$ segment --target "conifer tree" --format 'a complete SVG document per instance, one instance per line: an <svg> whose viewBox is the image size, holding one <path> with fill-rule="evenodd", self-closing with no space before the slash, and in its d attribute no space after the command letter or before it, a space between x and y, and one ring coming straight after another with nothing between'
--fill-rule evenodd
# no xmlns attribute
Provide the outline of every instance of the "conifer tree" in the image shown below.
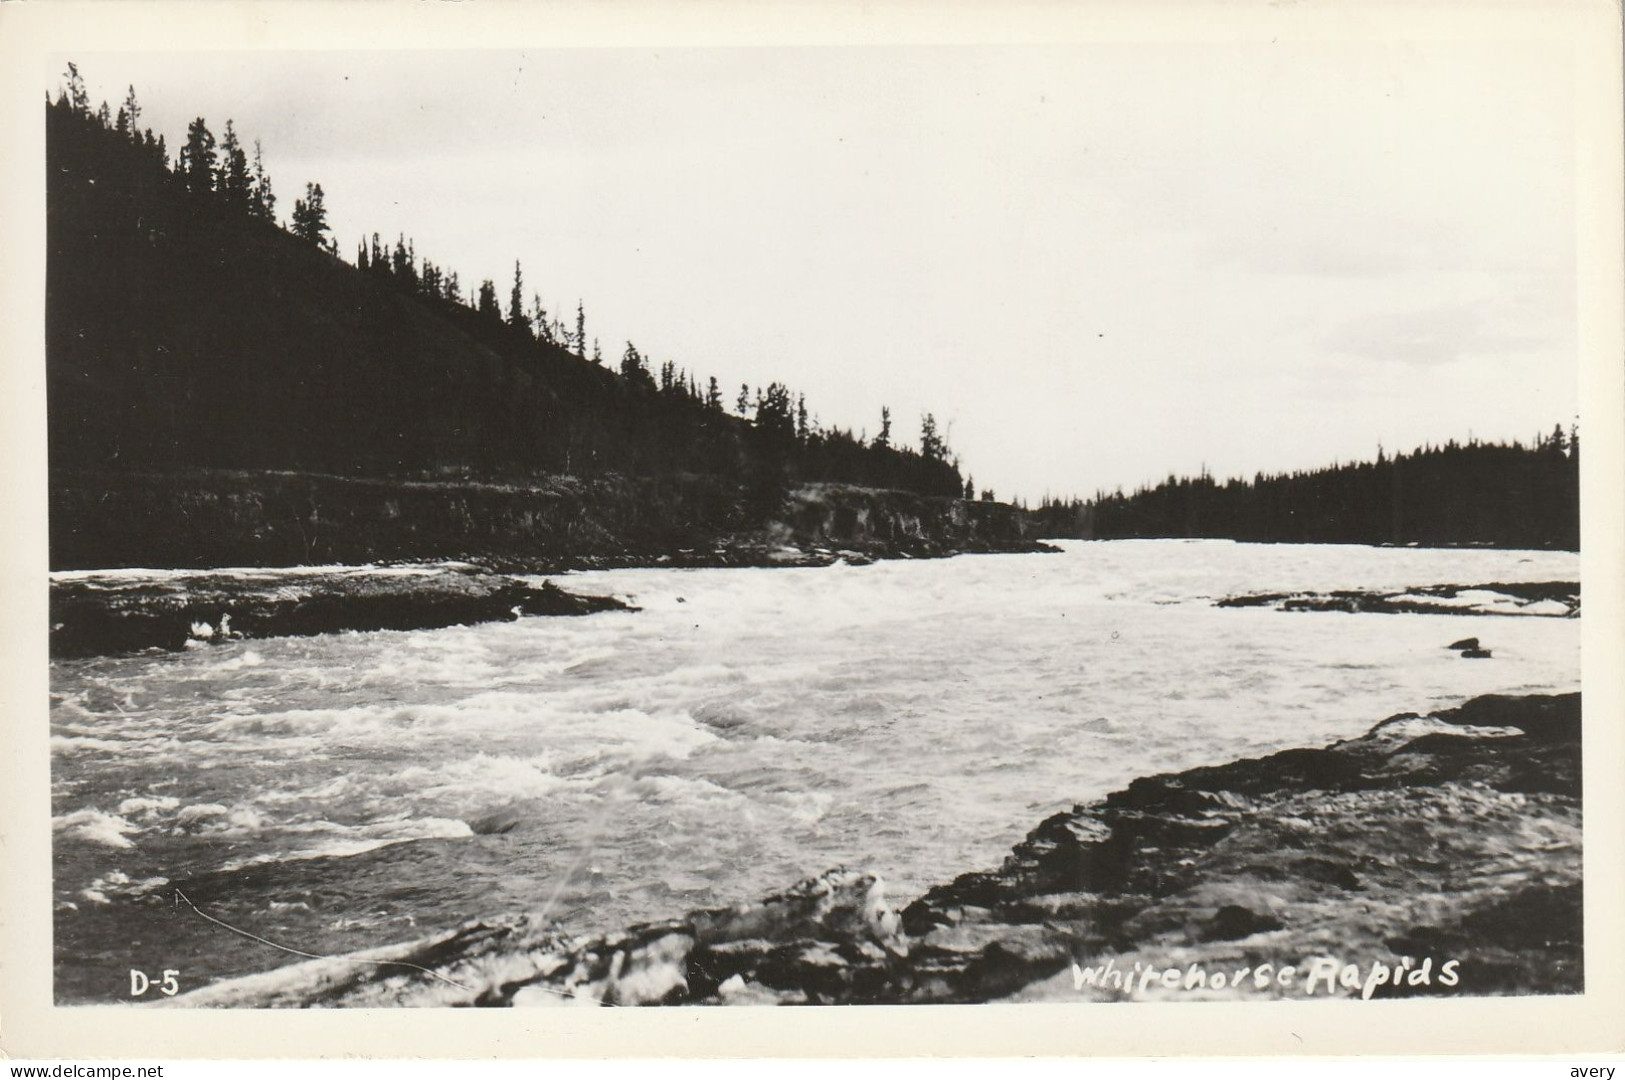
<svg viewBox="0 0 1625 1080"><path fill-rule="evenodd" d="M585 360L585 327L584 306L578 298L578 309L576 319L575 346L577 355Z"/></svg>
<svg viewBox="0 0 1625 1080"><path fill-rule="evenodd" d="M922 415L921 440L921 456L929 462L939 462L946 459L946 445L939 435L934 415L928 412Z"/></svg>
<svg viewBox="0 0 1625 1080"><path fill-rule="evenodd" d="M637 382L643 370L643 359L633 343L628 340L620 365L620 374L630 382Z"/></svg>
<svg viewBox="0 0 1625 1080"><path fill-rule="evenodd" d="M253 177L251 207L251 211L256 217L269 222L275 222L275 208L276 198L273 192L271 180L264 168L260 141L256 139L254 145Z"/></svg>
<svg viewBox="0 0 1625 1080"><path fill-rule="evenodd" d="M198 117L189 125L187 141L180 154L178 171L187 190L194 194L203 194L212 190L216 171L215 150L215 140L203 117Z"/></svg>
<svg viewBox="0 0 1625 1080"><path fill-rule="evenodd" d="M524 311L523 298L523 281L520 261L516 258L513 283L510 293L508 320L511 326L524 331L528 336L530 329L529 321Z"/></svg>
<svg viewBox="0 0 1625 1080"><path fill-rule="evenodd" d="M67 87L68 102L73 111L86 115L90 113L88 94L83 80L75 64L69 61L66 75L68 80Z"/></svg>
<svg viewBox="0 0 1625 1080"><path fill-rule="evenodd" d="M294 234L320 247L325 246L323 235L327 230L323 190L319 183L307 183L305 199L296 199L291 221Z"/></svg>
<svg viewBox="0 0 1625 1080"><path fill-rule="evenodd" d="M873 443L876 447L884 449L890 447L891 431L891 415L888 407L883 406L881 412L881 428Z"/></svg>
<svg viewBox="0 0 1625 1080"><path fill-rule="evenodd" d="M477 305L477 309L481 315L500 321L501 315L494 283L491 279L484 279L479 287Z"/></svg>
<svg viewBox="0 0 1625 1080"><path fill-rule="evenodd" d="M236 210L248 211L253 193L253 186L248 161L236 135L232 121L228 119L224 131L221 149L220 174L216 186L227 205Z"/></svg>
<svg viewBox="0 0 1625 1080"><path fill-rule="evenodd" d="M555 344L556 340L550 318L540 299L539 293L533 293L532 318L538 339L546 344Z"/></svg>
<svg viewBox="0 0 1625 1080"><path fill-rule="evenodd" d="M129 131L133 138L139 130L138 126L141 109L132 83L128 88L127 96L121 108L122 113L127 117Z"/></svg>

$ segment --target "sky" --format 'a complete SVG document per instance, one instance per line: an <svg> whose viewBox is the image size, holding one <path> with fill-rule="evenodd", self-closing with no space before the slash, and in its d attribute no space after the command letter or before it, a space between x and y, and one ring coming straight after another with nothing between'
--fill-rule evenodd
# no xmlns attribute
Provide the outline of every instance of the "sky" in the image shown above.
<svg viewBox="0 0 1625 1080"><path fill-rule="evenodd" d="M917 443L920 414L932 411L967 473L1002 497L1082 496L1206 469L1218 478L1318 466L1451 439L1530 438L1577 413L1575 100L1566 53L1534 42L1264 43L532 50L507 52L97 53L76 57L94 100L117 104L133 83L148 123L177 149L193 116L261 142L284 218L308 180L322 183L329 221L347 260L364 234L412 236L418 253L458 272L466 287L490 276L506 298L516 257L548 310L573 317L578 298L609 363L632 341L656 366L668 359L727 388L787 382L824 424L875 433L886 404L898 436Z"/></svg>

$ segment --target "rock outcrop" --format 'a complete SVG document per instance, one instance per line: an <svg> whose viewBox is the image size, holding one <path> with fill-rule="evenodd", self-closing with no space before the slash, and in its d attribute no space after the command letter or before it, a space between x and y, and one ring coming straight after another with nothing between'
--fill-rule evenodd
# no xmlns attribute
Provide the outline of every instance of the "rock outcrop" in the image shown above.
<svg viewBox="0 0 1625 1080"><path fill-rule="evenodd" d="M672 1004L679 1003L916 1003L1054 999L1340 997L1452 994L1578 993L1583 989L1579 696L1481 697L1450 711L1392 717L1359 739L1134 781L1125 790L1042 822L996 870L966 874L894 912L874 875L837 869L759 903L699 912L606 937L569 939L530 915L475 922L423 941L305 963L206 987L169 1002L184 1006Z"/></svg>
<svg viewBox="0 0 1625 1080"><path fill-rule="evenodd" d="M176 649L246 638L305 636L349 630L410 630L508 620L531 615L582 615L605 610L625 610L628 606L613 598L570 594L547 581L538 585L469 568L360 568L287 574L241 571L220 574L136 575L97 579L69 578L51 583L49 652L56 657L99 655L154 647Z"/></svg>
<svg viewBox="0 0 1625 1080"><path fill-rule="evenodd" d="M1341 590L1330 592L1262 593L1223 598L1216 603L1221 607L1266 607L1283 611L1330 611L1350 613L1381 613L1579 617L1581 593L1579 582L1554 581L1420 586L1397 591Z"/></svg>
<svg viewBox="0 0 1625 1080"><path fill-rule="evenodd" d="M291 472L200 470L186 472L122 473L53 472L50 510L52 568L284 566L457 559L502 571L547 573L577 568L640 565L724 566L830 562L841 547L868 557L947 555L964 551L1043 551L1030 516L1009 505L835 484L811 484L761 496L721 477L687 474L652 477L543 477L500 484L464 478L428 480L362 478Z"/></svg>

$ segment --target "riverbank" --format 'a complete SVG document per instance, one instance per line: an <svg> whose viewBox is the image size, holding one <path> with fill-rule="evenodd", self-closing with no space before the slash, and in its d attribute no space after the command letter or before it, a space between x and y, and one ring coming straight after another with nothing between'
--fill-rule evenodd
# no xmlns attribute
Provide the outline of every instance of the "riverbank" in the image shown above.
<svg viewBox="0 0 1625 1080"><path fill-rule="evenodd" d="M1581 993L1580 695L1478 697L1453 710L1390 717L1358 739L1137 780L1123 790L1040 823L996 870L965 874L898 908L872 873L839 868L755 903L706 910L600 937L567 937L543 919L524 914L474 921L434 937L223 981L169 1001L184 1006L550 1005L585 999L614 1004L921 1003L1011 1000L1236 999Z"/></svg>
<svg viewBox="0 0 1625 1080"><path fill-rule="evenodd" d="M524 482L496 483L464 478L405 480L266 471L92 472L62 470L51 473L51 569L267 567L442 560L465 560L495 571L537 573L637 565L738 566L829 563L838 558L934 557L967 552L1044 551L1029 515L1009 505L836 484L805 484L769 498L720 477L708 475L538 477Z"/></svg>
<svg viewBox="0 0 1625 1080"><path fill-rule="evenodd" d="M49 653L57 658L105 655L147 648L182 649L267 637L308 636L345 631L430 629L538 616L574 616L630 608L612 597L574 595L547 581L538 585L468 566L415 566L393 567L317 567L296 571L243 569L220 572L131 571L123 574L62 576L51 583Z"/></svg>

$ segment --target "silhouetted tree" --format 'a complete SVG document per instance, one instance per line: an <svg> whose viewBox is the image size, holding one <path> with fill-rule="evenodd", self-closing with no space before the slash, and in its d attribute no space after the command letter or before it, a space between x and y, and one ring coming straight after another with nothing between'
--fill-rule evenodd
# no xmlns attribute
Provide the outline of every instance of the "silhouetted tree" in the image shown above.
<svg viewBox="0 0 1625 1080"><path fill-rule="evenodd" d="M274 223L276 198L273 191L271 180L264 167L260 141L256 139L254 143L254 157L252 167L252 187L250 203L250 212L257 218Z"/></svg>
<svg viewBox="0 0 1625 1080"><path fill-rule="evenodd" d="M228 118L221 143L220 174L216 182L216 187L229 207L241 211L248 211L253 193L253 184L247 159L236 135L232 121Z"/></svg>
<svg viewBox="0 0 1625 1080"><path fill-rule="evenodd" d="M947 446L938 433L936 421L932 413L928 412L922 415L920 455L928 462L936 462L945 461L947 454Z"/></svg>
<svg viewBox="0 0 1625 1080"><path fill-rule="evenodd" d="M216 171L215 152L215 139L202 117L198 117L188 126L188 137L180 155L178 172L186 189L194 194L206 193L212 190Z"/></svg>
<svg viewBox="0 0 1625 1080"><path fill-rule="evenodd" d="M67 88L66 93L68 104L73 111L88 116L90 111L88 93L76 64L69 62L67 66Z"/></svg>
<svg viewBox="0 0 1625 1080"><path fill-rule="evenodd" d="M885 449L890 447L891 431L891 415L888 407L883 406L881 412L881 428L874 441L874 445L879 448Z"/></svg>
<svg viewBox="0 0 1625 1080"><path fill-rule="evenodd" d="M121 108L121 113L127 118L128 131L133 138L138 132L139 117L142 111L137 99L133 84L128 87L127 96Z"/></svg>
<svg viewBox="0 0 1625 1080"><path fill-rule="evenodd" d="M292 230L295 235L319 246L325 246L324 235L327 230L323 191L320 183L307 183L305 199L296 199L291 219Z"/></svg>
<svg viewBox="0 0 1625 1080"><path fill-rule="evenodd" d="M520 261L516 259L513 282L510 292L509 310L508 315L509 324L515 329L524 331L528 336L530 332L530 325L529 320L524 311L523 294L523 281Z"/></svg>
<svg viewBox="0 0 1625 1080"><path fill-rule="evenodd" d="M586 341L584 307L582 302L578 299L578 308L576 317L575 350L577 356L586 359Z"/></svg>
<svg viewBox="0 0 1625 1080"><path fill-rule="evenodd" d="M652 387L652 378L649 374L644 359L633 343L628 341L620 363L620 375L629 382L636 385L642 385L646 383Z"/></svg>
<svg viewBox="0 0 1625 1080"><path fill-rule="evenodd" d="M478 312L483 316L500 321L501 315L494 283L489 279L484 279L479 287L478 294Z"/></svg>

